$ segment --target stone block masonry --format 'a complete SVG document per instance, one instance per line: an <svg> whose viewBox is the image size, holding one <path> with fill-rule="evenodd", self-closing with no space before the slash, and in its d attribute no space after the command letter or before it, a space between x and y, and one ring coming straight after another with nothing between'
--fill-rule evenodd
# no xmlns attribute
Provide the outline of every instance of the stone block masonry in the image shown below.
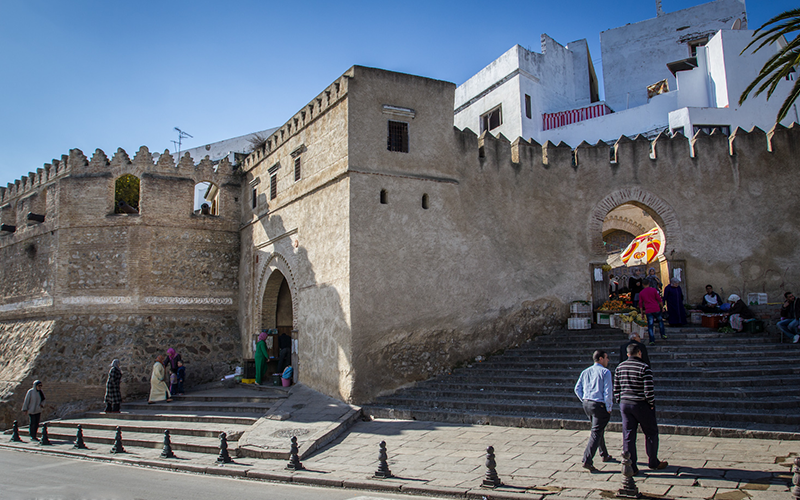
<svg viewBox="0 0 800 500"><path fill-rule="evenodd" d="M238 229L240 174L226 159L215 165L206 158L196 165L187 155L176 165L167 151L155 162L143 146L131 160L121 148L110 160L98 149L89 161L79 149L0 191L0 210L4 223L15 226L14 232L4 231L0 243L0 426L7 427L19 414L22 399L35 378L44 380L50 406L45 417L101 407L110 360L120 358L123 372L122 389L124 398L148 393L151 368L157 355L172 347L181 352L186 362L188 387L231 373L242 358L236 314L240 250ZM126 174L140 178L138 198L139 213L114 214L116 180ZM217 210L213 216L194 213L194 185L208 181L218 189ZM44 214L44 222L28 223L27 212Z"/></svg>

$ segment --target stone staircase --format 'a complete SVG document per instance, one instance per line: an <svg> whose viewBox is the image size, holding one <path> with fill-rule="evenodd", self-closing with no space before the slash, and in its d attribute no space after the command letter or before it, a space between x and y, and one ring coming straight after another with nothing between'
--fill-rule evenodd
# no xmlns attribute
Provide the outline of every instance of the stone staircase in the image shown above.
<svg viewBox="0 0 800 500"><path fill-rule="evenodd" d="M164 441L164 430L170 430L172 450L200 453L219 454L219 433L226 432L230 455L236 456L238 441L242 434L253 426L278 401L287 397L287 391L281 388L261 386L253 389L241 386L230 390L218 387L189 393L183 396L173 396L173 402L148 404L146 400L123 403L120 413L88 412L79 417L47 421L50 441L64 441L75 442L78 424L82 425L84 440L91 448L93 444L113 446L117 425L121 428L124 446L133 446L151 448L162 448ZM19 429L21 436L28 436L28 430L26 426Z"/></svg>
<svg viewBox="0 0 800 500"><path fill-rule="evenodd" d="M777 336L764 334L724 334L698 327L694 328L667 328L667 338L648 348L655 379L657 415L661 432L698 435L779 437L800 440L800 344L778 343ZM529 427L588 429L589 423L573 390L580 372L592 363L591 356L595 349L608 350L611 360L609 368L613 371L618 363L620 348L627 338L619 329L595 328L583 331L562 331L538 337L521 346L444 375L382 397L363 407L364 413L374 417L427 420ZM619 412L616 406L609 429L621 429Z"/></svg>

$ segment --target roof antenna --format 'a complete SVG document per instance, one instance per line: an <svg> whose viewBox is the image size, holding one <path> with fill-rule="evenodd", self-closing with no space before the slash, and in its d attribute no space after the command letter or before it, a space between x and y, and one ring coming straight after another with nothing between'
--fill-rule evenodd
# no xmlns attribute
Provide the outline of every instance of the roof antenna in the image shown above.
<svg viewBox="0 0 800 500"><path fill-rule="evenodd" d="M182 130L177 127L174 127L174 130L178 132L178 141L173 140L171 141L177 148L177 156L179 162L180 160L180 155L181 149L182 139L187 138L193 138L193 136Z"/></svg>

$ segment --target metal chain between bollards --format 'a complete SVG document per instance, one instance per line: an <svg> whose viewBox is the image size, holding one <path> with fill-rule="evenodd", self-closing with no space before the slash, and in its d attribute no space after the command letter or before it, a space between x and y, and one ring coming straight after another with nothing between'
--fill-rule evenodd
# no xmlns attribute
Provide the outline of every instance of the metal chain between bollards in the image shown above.
<svg viewBox="0 0 800 500"><path fill-rule="evenodd" d="M290 454L289 461L285 469L292 470L303 470L304 467L300 461L298 453L299 449L298 448L296 435L291 438Z"/></svg>
<svg viewBox="0 0 800 500"><path fill-rule="evenodd" d="M380 479L384 479L393 477L388 465L387 461L388 457L385 440L379 443L379 464L378 468L373 477Z"/></svg>
<svg viewBox="0 0 800 500"><path fill-rule="evenodd" d="M496 488L502 485L502 483L496 471L496 463L494 449L491 445L486 449L486 459L485 463L486 469L485 477L480 487L491 488Z"/></svg>

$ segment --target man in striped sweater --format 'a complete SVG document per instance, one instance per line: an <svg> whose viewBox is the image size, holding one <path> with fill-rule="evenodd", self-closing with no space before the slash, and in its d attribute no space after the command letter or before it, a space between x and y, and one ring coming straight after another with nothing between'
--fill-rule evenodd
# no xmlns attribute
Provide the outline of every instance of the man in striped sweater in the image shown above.
<svg viewBox="0 0 800 500"><path fill-rule="evenodd" d="M653 377L650 367L641 360L641 348L635 344L630 344L627 348L628 359L618 365L615 371L613 392L615 401L620 404L623 429L623 451L630 453L634 474L638 474L636 443L637 429L640 424L645 437L645 446L648 457L648 466L655 471L668 467L668 462L658 460L658 430L655 412Z"/></svg>

